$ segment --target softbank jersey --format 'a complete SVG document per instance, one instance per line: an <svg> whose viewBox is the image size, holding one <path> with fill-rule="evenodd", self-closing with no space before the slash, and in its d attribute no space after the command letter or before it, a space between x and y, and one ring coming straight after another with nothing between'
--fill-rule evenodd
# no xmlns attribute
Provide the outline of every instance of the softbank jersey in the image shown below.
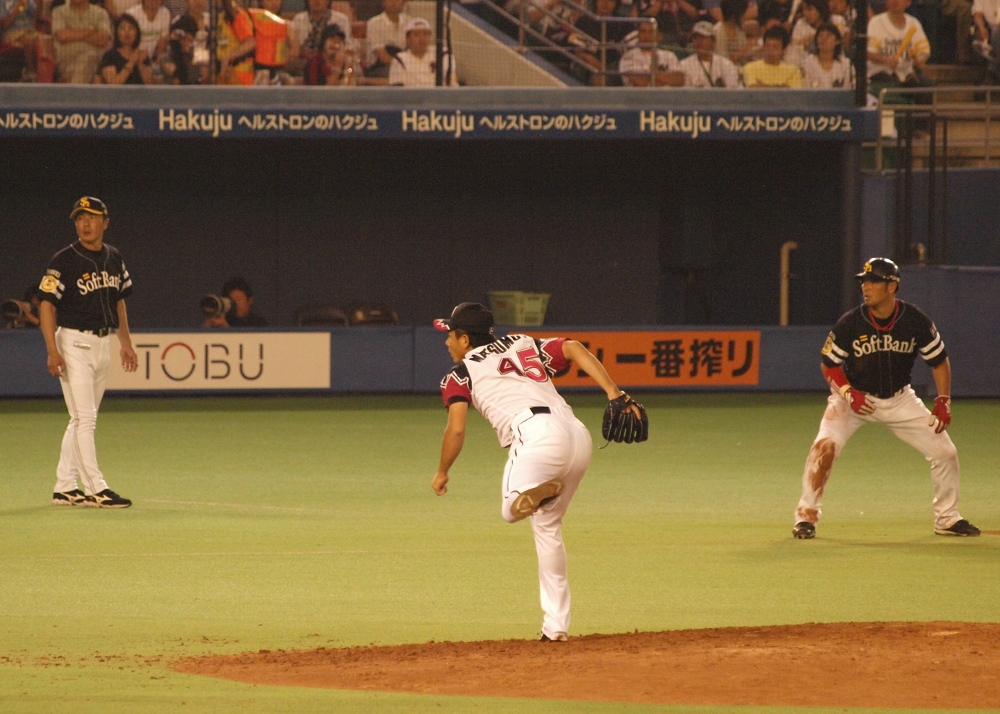
<svg viewBox="0 0 1000 714"><path fill-rule="evenodd" d="M132 293L132 283L120 253L112 246L105 244L96 252L85 249L78 241L55 254L39 286L39 297L57 306L57 322L59 326L80 330L99 330L118 327L117 302Z"/></svg>
<svg viewBox="0 0 1000 714"><path fill-rule="evenodd" d="M822 362L829 367L842 367L851 385L880 398L888 398L910 383L912 368L918 351L929 367L934 368L945 361L947 353L940 335L931 319L912 304L897 299L897 310L885 321L874 318L866 306L860 306L842 316L828 337L822 351Z"/></svg>
<svg viewBox="0 0 1000 714"><path fill-rule="evenodd" d="M538 340L529 336L516 334L507 336L473 350L445 376L441 383L442 396L446 407L458 401L470 402L489 421L497 433L501 446L506 447L512 443L511 424L515 416L533 407L548 407L555 413L572 413L565 401L556 390L550 378L566 371L570 365L563 352L564 338Z"/></svg>

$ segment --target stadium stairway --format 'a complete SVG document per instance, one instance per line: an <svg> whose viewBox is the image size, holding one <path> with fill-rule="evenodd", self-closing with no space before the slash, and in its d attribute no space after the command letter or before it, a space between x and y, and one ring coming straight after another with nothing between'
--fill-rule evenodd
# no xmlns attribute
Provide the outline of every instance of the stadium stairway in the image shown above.
<svg viewBox="0 0 1000 714"><path fill-rule="evenodd" d="M452 7L451 28L451 43L454 47L459 79L466 86L562 87L579 85L580 83L532 51L519 52L515 41L508 36L456 2ZM406 6L409 15L426 18L433 28L435 24L435 11L436 3L431 0L410 0Z"/></svg>

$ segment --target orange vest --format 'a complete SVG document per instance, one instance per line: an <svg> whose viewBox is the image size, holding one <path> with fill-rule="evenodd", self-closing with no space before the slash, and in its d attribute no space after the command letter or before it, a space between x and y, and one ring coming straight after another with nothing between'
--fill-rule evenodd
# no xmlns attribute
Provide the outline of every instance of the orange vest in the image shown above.
<svg viewBox="0 0 1000 714"><path fill-rule="evenodd" d="M288 61L288 24L286 20L266 10L257 8L251 8L247 10L251 13L254 23L254 31L256 42L255 61L258 66L265 67L283 67Z"/></svg>
<svg viewBox="0 0 1000 714"><path fill-rule="evenodd" d="M218 39L217 55L220 60L225 59L242 42L254 34L253 22L248 12L244 9L237 6L235 10L235 18L232 26L228 23L224 12L219 12ZM233 66L227 78L229 84L253 85L254 75L253 57L251 56Z"/></svg>

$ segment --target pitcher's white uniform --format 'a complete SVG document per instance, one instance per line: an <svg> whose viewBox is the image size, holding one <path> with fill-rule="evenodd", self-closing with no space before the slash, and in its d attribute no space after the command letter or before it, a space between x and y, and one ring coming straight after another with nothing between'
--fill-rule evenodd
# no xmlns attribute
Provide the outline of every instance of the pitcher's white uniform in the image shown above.
<svg viewBox="0 0 1000 714"><path fill-rule="evenodd" d="M550 637L568 632L570 621L570 592L567 579L567 560L561 532L562 520L591 459L592 441L589 433L554 387L551 377L568 369L570 364L563 353L564 338L538 340L529 336L513 334L472 350L442 379L441 388L446 407L458 401L470 402L495 428L501 446L509 447L509 457L504 470L502 485L502 515L509 523L518 520L511 512L511 504L520 493L553 479L563 481L562 493L530 516L538 558L541 604L544 614L542 633Z"/></svg>

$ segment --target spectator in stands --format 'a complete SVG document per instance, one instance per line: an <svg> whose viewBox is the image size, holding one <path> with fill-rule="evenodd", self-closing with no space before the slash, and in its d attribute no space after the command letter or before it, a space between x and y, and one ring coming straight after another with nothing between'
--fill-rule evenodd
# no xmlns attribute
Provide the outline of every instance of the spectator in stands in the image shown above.
<svg viewBox="0 0 1000 714"><path fill-rule="evenodd" d="M94 79L97 67L105 48L111 39L111 25L109 15L102 7L90 4L87 0L70 0L65 4L58 7L52 12L52 23L56 69L60 81L71 83L89 83Z"/></svg>
<svg viewBox="0 0 1000 714"><path fill-rule="evenodd" d="M206 318L202 323L201 327L260 327L267 326L267 321L261 316L252 311L254 293L247 281L237 276L226 281L223 285L221 291L222 296L229 298L232 302L230 310L224 315Z"/></svg>
<svg viewBox="0 0 1000 714"><path fill-rule="evenodd" d="M249 8L254 27L255 47L254 65L255 69L255 84L288 84L293 81L286 69L289 59L298 57L298 46L296 37L289 24L281 15L282 0L261 0L262 8Z"/></svg>
<svg viewBox="0 0 1000 714"><path fill-rule="evenodd" d="M803 62L804 88L845 88L854 86L854 73L852 64L843 53L842 41L839 29L833 23L824 23L817 31L816 36L817 54L808 54Z"/></svg>
<svg viewBox="0 0 1000 714"><path fill-rule="evenodd" d="M629 16L637 18L654 18L657 22L657 27L664 41L681 47L685 46L692 26L700 18L706 16L700 0L633 0L629 5ZM709 0L709 2L718 2L718 0Z"/></svg>
<svg viewBox="0 0 1000 714"><path fill-rule="evenodd" d="M939 0L937 7L938 12L944 17L953 17L956 25L956 32L955 36L956 48L955 61L961 64L968 64L972 62L972 48L970 31L973 25L972 14L972 2L968 0ZM932 3L931 8L935 7Z"/></svg>
<svg viewBox="0 0 1000 714"><path fill-rule="evenodd" d="M601 51L600 40L602 36L601 21L582 14L575 23L575 31L568 36L568 46L573 48L575 55L588 64L594 71L588 79L592 86L621 85L620 77L613 72L619 65L622 54L620 47L606 46L605 53L605 71L610 74L601 75ZM627 23L619 22L606 22L604 31L607 45L622 44L630 29ZM619 0L595 0L594 13L601 17L612 18L618 16Z"/></svg>
<svg viewBox="0 0 1000 714"><path fill-rule="evenodd" d="M127 13L119 17L115 25L113 47L104 53L98 68L99 79L105 84L153 84L153 74L151 62L141 43L139 24L131 14Z"/></svg>
<svg viewBox="0 0 1000 714"><path fill-rule="evenodd" d="M160 58L161 73L166 84L189 85L203 83L207 80L208 65L195 66L194 61L194 51L195 37L198 31L198 23L189 15L182 15L171 25L171 33L166 53Z"/></svg>
<svg viewBox="0 0 1000 714"><path fill-rule="evenodd" d="M877 95L879 90L886 87L914 87L933 86L934 82L921 73L931 54L930 45L920 22L904 12L910 6L910 0L886 0L886 11L872 18L868 25L868 75L871 86L871 93Z"/></svg>
<svg viewBox="0 0 1000 714"><path fill-rule="evenodd" d="M207 8L204 0L164 0L164 5L170 13L172 23L182 16L187 15L196 18L202 18L203 13Z"/></svg>
<svg viewBox="0 0 1000 714"><path fill-rule="evenodd" d="M816 52L814 40L818 27L830 21L830 12L827 0L801 0L802 16L797 19L793 26L790 42L784 53L784 60L789 63L801 67L807 54Z"/></svg>
<svg viewBox="0 0 1000 714"><path fill-rule="evenodd" d="M38 14L36 0L0 0L0 45L17 47L23 50L25 57L24 79L34 81L36 70L36 48L39 36L36 27L36 23Z"/></svg>
<svg viewBox="0 0 1000 714"><path fill-rule="evenodd" d="M763 31L765 32L772 27L777 25L785 27L786 30L791 31L793 18L792 16L793 0L761 0L758 9L758 20Z"/></svg>
<svg viewBox="0 0 1000 714"><path fill-rule="evenodd" d="M842 36L842 44L846 54L850 54L850 43L856 22L857 12L849 0L829 0L829 4L831 15L831 22L837 26Z"/></svg>
<svg viewBox="0 0 1000 714"><path fill-rule="evenodd" d="M346 39L338 26L332 24L323 31L323 50L314 56L305 70L305 84L310 85L341 86L356 86L361 75L361 69L356 57L347 44Z"/></svg>
<svg viewBox="0 0 1000 714"><path fill-rule="evenodd" d="M383 12L368 20L366 30L367 52L365 60L365 76L372 78L388 79L389 69L394 57L407 46L405 29L411 18L403 10L405 0L383 0Z"/></svg>
<svg viewBox="0 0 1000 714"><path fill-rule="evenodd" d="M140 47L148 57L159 57L165 50L169 40L170 28L170 12L163 5L163 0L142 0L141 4L135 5L126 12L136 19L141 30Z"/></svg>
<svg viewBox="0 0 1000 714"><path fill-rule="evenodd" d="M684 74L686 86L698 88L716 87L721 88L740 88L739 71L733 62L715 52L716 42L715 30L711 22L701 20L692 28L692 41L694 52L679 63L679 68Z"/></svg>
<svg viewBox="0 0 1000 714"><path fill-rule="evenodd" d="M652 72L654 51L656 56L655 86L684 86L684 75L679 69L679 63L674 52L656 47L658 37L655 21L641 22L638 28L638 45L625 52L619 63L619 70L625 86L649 87L654 76Z"/></svg>
<svg viewBox="0 0 1000 714"><path fill-rule="evenodd" d="M99 3L108 13L112 23L117 22L118 18L128 10L137 4L135 0L104 0Z"/></svg>
<svg viewBox="0 0 1000 714"><path fill-rule="evenodd" d="M337 25L349 43L353 45L352 38L352 31L350 19L344 14L331 9L331 0L308 0L308 10L295 15L293 21L293 27L299 47L299 53L300 59L308 63L314 55L321 51L323 43L322 37L324 29L330 25Z"/></svg>
<svg viewBox="0 0 1000 714"><path fill-rule="evenodd" d="M255 42L253 24L250 14L233 0L221 0L221 10L218 14L218 39L217 56L219 64L218 84L252 85L254 80L254 60Z"/></svg>
<svg viewBox="0 0 1000 714"><path fill-rule="evenodd" d="M427 20L416 16L408 22L405 33L406 37L407 49L397 54L390 67L389 84L395 86L436 86L436 51L430 47L431 29ZM458 86L457 69L448 48L445 48L443 74L445 86Z"/></svg>
<svg viewBox="0 0 1000 714"><path fill-rule="evenodd" d="M759 38L751 38L743 28L752 22L755 31L759 26L756 20L748 17L749 13L749 5L748 0L722 0L720 7L723 17L723 21L716 24L714 28L716 41L715 45L717 53L741 66L759 55Z"/></svg>
<svg viewBox="0 0 1000 714"><path fill-rule="evenodd" d="M802 74L800 68L783 60L783 55L789 43L789 32L782 26L773 26L764 33L763 58L749 63L744 68L744 83L749 88L802 88Z"/></svg>
<svg viewBox="0 0 1000 714"><path fill-rule="evenodd" d="M993 81L1000 83L1000 0L974 0L972 11L975 25L976 39L974 43L978 53L987 61L987 70L992 77Z"/></svg>

